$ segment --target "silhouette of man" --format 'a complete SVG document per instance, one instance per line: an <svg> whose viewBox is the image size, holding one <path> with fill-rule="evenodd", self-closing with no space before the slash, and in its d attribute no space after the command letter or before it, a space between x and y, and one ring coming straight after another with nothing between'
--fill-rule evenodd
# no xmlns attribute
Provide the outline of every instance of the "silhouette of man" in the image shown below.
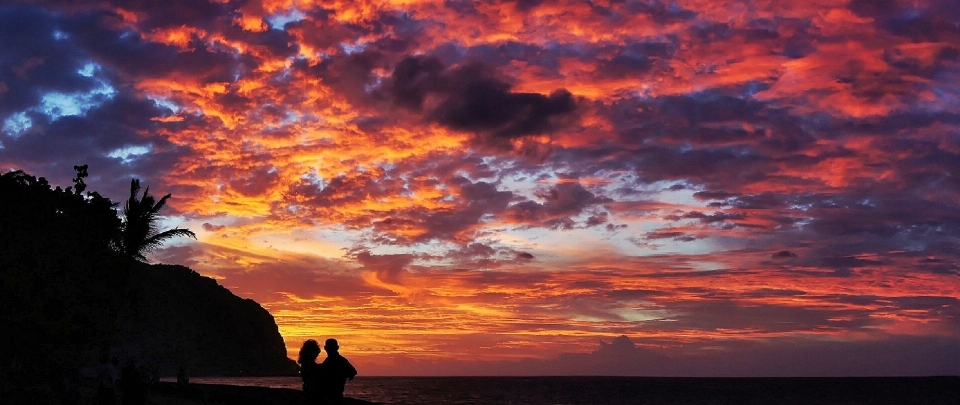
<svg viewBox="0 0 960 405"><path fill-rule="evenodd" d="M336 339L326 339L324 349L327 353L327 357L322 364L324 379L323 390L326 403L330 405L343 405L343 394L347 380L352 380L357 374L357 370L346 358L339 354L339 345Z"/></svg>

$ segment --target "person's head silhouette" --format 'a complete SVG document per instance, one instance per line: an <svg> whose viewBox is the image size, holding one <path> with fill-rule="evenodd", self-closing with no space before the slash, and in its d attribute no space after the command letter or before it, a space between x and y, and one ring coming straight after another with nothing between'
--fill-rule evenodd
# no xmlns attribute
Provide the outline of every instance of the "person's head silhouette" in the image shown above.
<svg viewBox="0 0 960 405"><path fill-rule="evenodd" d="M339 347L338 343L336 339L330 338L325 341L324 349L328 354L333 353L337 353L339 349Z"/></svg>
<svg viewBox="0 0 960 405"><path fill-rule="evenodd" d="M320 353L320 348L317 340L310 339L304 342L300 350L298 360L297 362L302 365L306 362L314 362Z"/></svg>

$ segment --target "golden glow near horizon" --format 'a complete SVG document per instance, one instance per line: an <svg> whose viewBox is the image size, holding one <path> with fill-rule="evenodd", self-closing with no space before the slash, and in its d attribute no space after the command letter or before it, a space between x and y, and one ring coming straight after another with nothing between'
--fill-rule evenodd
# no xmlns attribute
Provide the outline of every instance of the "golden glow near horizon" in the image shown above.
<svg viewBox="0 0 960 405"><path fill-rule="evenodd" d="M955 346L958 335L960 196L958 189L960 37L949 1L873 2L547 1L360 1L322 2L260 0L235 8L230 1L178 2L163 10L120 3L64 8L36 6L53 14L31 14L28 7L4 9L7 14L25 13L54 27L41 49L73 49L65 57L15 60L0 83L0 103L22 97L1 108L0 164L36 168L37 175L69 175L29 153L31 139L56 131L59 116L94 120L81 135L106 139L90 149L91 169L105 183L137 174L159 192L171 192L171 223L197 231L198 241L167 247L152 260L187 264L243 297L254 298L274 315L292 358L305 338L338 337L353 360L376 373L456 373L437 364L547 359L597 350L597 344L625 334L637 345L678 359L738 351L762 341L771 348L806 342L867 342L948 339ZM59 89L31 75L71 57L84 67L72 89L32 102L18 83L52 95ZM81 94L95 84L118 89L114 98Z"/></svg>

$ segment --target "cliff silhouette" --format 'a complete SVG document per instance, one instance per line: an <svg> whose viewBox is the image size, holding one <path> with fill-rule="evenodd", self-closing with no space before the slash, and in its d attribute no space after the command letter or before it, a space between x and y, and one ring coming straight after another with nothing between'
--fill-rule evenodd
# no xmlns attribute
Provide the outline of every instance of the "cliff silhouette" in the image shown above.
<svg viewBox="0 0 960 405"><path fill-rule="evenodd" d="M52 187L46 180L18 171L0 174L0 342L0 373L27 376L50 375L55 371L83 368L95 363L101 353L134 361L162 375L173 375L182 366L192 375L295 375L297 364L286 357L285 345L272 316L255 301L238 297L215 281L183 266L146 263L122 252L117 243L122 225L116 203L94 192L86 192L82 175L75 179L73 188Z"/></svg>

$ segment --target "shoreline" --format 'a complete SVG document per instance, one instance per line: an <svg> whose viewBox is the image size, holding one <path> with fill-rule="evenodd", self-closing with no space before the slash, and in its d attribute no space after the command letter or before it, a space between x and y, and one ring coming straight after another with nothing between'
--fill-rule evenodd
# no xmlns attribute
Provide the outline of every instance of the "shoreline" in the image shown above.
<svg viewBox="0 0 960 405"><path fill-rule="evenodd" d="M919 404L928 405L960 405L960 376L896 377L798 377L788 378L766 377L747 378L701 377L569 377L491 377L478 379L487 381L479 384L476 377L422 377L426 379L446 380L443 385L461 392L456 401L471 398L484 404L502 403L506 397L518 403L549 404L556 403L589 404L601 403L606 404L639 403L654 405L703 405L723 403L745 405L766 405L776 403L787 405L841 405L858 404L891 405ZM153 395L159 401L148 403L154 405L205 405L209 404L240 405L259 405L302 404L302 392L296 389L197 383L186 388L198 391L192 394L177 393L176 383L166 383ZM548 387L558 385L607 386L607 390L595 391L587 390L571 396L556 397L543 396L542 392L556 392ZM509 389L491 397L476 396L478 392L488 390L496 391L503 386L498 380L520 382ZM377 405L371 402L347 398L344 405ZM433 398L428 404L445 404L438 398ZM598 401L591 395L603 395L603 401ZM170 396L162 391L173 390ZM532 386L547 387L547 391ZM626 381L628 386L615 382ZM454 397L445 398L455 403ZM161 398L171 402L159 402Z"/></svg>
<svg viewBox="0 0 960 405"><path fill-rule="evenodd" d="M302 391L296 389L249 386L192 383L186 386L180 386L173 382L161 381L152 386L147 396L145 405L303 405ZM9 389L2 393L2 402L6 405L55 405L75 403L79 405L87 405L94 404L94 388L82 387L73 401L65 401L47 384L37 384L32 386ZM344 405L380 405L375 403L351 398L344 398Z"/></svg>
<svg viewBox="0 0 960 405"><path fill-rule="evenodd" d="M788 405L842 405L857 404L890 405L918 404L929 405L960 405L960 376L898 377L799 377L787 378L765 377L749 378L721 377L570 377L423 377L419 379L440 379L447 393L459 392L453 396L431 397L427 402L421 394L386 401L393 403L425 403L437 405L469 399L485 404L503 403L503 398L510 398L517 403L544 404L566 403L573 404L608 404L641 403L653 405L704 405L722 403L745 405L767 405L773 403ZM196 382L184 385L169 381L161 381L151 386L145 405L302 405L303 398L300 389L246 385L234 385ZM3 387L0 397L5 405L45 405L66 404L93 405L93 386L83 387L77 401L62 401L50 385L39 383L31 386ZM434 394L435 385L410 385L409 377L397 377L402 385L383 385L400 393L414 386ZM345 397L344 405L378 405L377 403ZM568 386L592 388L586 390L550 396ZM604 401L596 401L595 395L601 395ZM482 392L494 392L486 397Z"/></svg>
<svg viewBox="0 0 960 405"><path fill-rule="evenodd" d="M236 405L298 405L302 403L302 392L297 389L213 384L192 383L186 386L179 386L175 383L160 381L151 391L150 405L198 405L205 404ZM349 398L344 398L344 405L378 405L371 402Z"/></svg>

